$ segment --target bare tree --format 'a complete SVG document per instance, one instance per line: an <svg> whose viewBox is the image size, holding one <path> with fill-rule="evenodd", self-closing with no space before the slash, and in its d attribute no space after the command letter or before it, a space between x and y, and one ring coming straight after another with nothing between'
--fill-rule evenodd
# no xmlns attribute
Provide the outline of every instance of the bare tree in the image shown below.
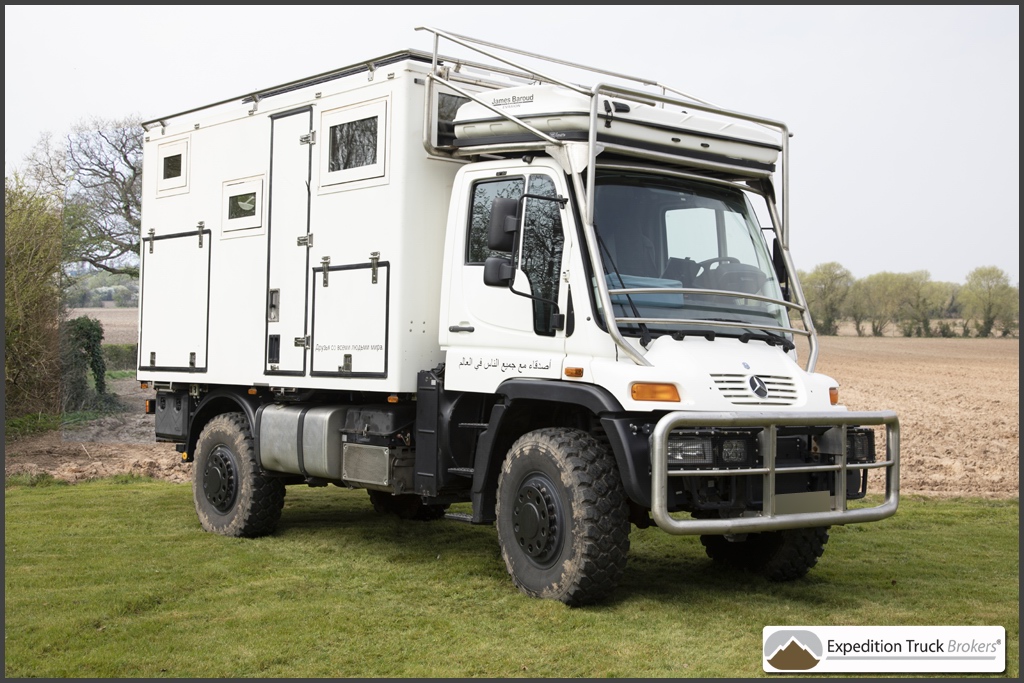
<svg viewBox="0 0 1024 683"><path fill-rule="evenodd" d="M143 130L137 116L118 120L95 119L77 124L67 136L59 140L48 134L44 134L26 160L26 175L46 192L63 198L64 251L66 263L84 263L109 272L138 276L138 253L141 223L141 187Z"/></svg>

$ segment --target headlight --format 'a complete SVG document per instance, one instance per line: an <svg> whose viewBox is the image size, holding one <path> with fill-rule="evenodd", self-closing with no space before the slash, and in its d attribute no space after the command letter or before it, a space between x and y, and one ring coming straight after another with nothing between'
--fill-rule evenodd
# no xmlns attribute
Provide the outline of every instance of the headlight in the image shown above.
<svg viewBox="0 0 1024 683"><path fill-rule="evenodd" d="M687 465L713 465L713 446L710 438L690 438L674 439L670 437L667 450L669 461L673 461Z"/></svg>
<svg viewBox="0 0 1024 683"><path fill-rule="evenodd" d="M747 441L731 439L722 442L722 459L725 464L741 464L747 461Z"/></svg>
<svg viewBox="0 0 1024 683"><path fill-rule="evenodd" d="M848 462L860 463L875 462L875 435L872 430L864 428L859 428L855 430L851 429L847 431L847 458Z"/></svg>
<svg viewBox="0 0 1024 683"><path fill-rule="evenodd" d="M697 467L733 468L751 465L756 458L757 450L755 436L746 432L710 430L695 430L691 431L673 430L668 439L667 446L667 454L669 462L679 465Z"/></svg>

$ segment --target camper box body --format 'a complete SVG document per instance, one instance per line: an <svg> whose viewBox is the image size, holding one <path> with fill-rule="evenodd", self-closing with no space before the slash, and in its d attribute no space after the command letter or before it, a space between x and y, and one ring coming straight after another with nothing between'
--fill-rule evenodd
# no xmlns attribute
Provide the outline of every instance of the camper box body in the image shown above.
<svg viewBox="0 0 1024 683"><path fill-rule="evenodd" d="M143 240L138 379L148 381L388 392L415 392L417 371L439 364L438 317L442 255L452 180L461 162L426 154L423 144L425 76L430 64L404 53L351 73L243 102L243 98L178 116L149 130L145 139ZM331 158L332 136L363 136L358 158Z"/></svg>

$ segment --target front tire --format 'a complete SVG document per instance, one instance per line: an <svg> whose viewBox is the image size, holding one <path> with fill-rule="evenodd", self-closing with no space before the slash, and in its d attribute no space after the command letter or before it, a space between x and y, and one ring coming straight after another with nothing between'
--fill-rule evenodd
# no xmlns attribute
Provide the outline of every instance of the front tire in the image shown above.
<svg viewBox="0 0 1024 683"><path fill-rule="evenodd" d="M791 581L804 577L823 554L828 538L829 527L818 527L749 534L741 541L732 541L724 536L716 535L700 536L707 554L714 561L733 568L750 570L760 574L772 581Z"/></svg>
<svg viewBox="0 0 1024 683"><path fill-rule="evenodd" d="M514 443L503 465L498 484L496 523L502 555L513 582L522 592L533 597L558 600L572 606L592 603L607 597L616 587L624 571L629 547L629 508L622 483L610 450L583 431L551 427L528 433Z"/></svg>
<svg viewBox="0 0 1024 683"><path fill-rule="evenodd" d="M214 418L203 428L197 443L193 469L192 485L195 508L203 529L210 532L232 537L256 537L272 533L280 518L284 503L285 487L282 481L264 474L257 463L248 421L243 413L225 413Z"/></svg>

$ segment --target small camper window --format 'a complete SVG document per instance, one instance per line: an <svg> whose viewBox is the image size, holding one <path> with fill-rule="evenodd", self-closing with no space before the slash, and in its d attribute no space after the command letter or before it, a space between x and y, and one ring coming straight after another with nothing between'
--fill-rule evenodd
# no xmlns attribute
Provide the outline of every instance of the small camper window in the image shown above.
<svg viewBox="0 0 1024 683"><path fill-rule="evenodd" d="M470 101L469 98L446 93L438 93L436 140L437 146L449 146L454 144L455 138L455 117L460 106Z"/></svg>
<svg viewBox="0 0 1024 683"><path fill-rule="evenodd" d="M223 186L223 192L222 233L227 236L241 236L237 231L252 231L262 227L263 200L263 178L254 178L226 182Z"/></svg>
<svg viewBox="0 0 1024 683"><path fill-rule="evenodd" d="M164 158L162 179L166 180L178 178L182 176L182 154L175 154Z"/></svg>
<svg viewBox="0 0 1024 683"><path fill-rule="evenodd" d="M158 189L159 194L178 194L188 190L188 148L190 142L186 139L166 143L159 146L158 159L159 166Z"/></svg>
<svg viewBox="0 0 1024 683"><path fill-rule="evenodd" d="M377 102L325 112L322 119L321 174L321 185L326 186L385 176L386 102L382 100Z"/></svg>

